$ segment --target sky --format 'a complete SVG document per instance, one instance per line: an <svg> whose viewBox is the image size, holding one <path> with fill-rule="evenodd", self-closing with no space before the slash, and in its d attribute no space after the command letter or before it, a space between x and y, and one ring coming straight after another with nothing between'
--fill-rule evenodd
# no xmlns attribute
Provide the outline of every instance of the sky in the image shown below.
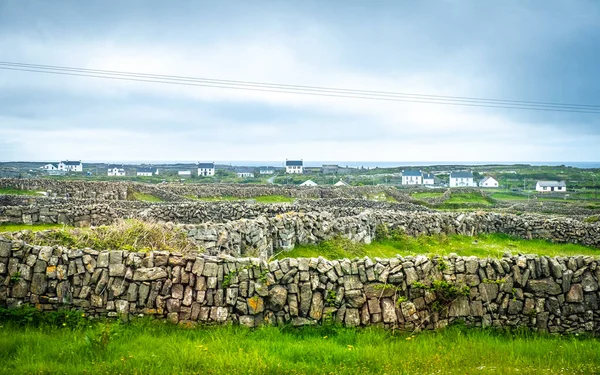
<svg viewBox="0 0 600 375"><path fill-rule="evenodd" d="M425 0L421 1L347 0L342 1L228 0L216 1L94 0L0 0L0 61L231 80L436 95L600 105L600 2L592 0L534 1ZM600 161L600 114L538 111L369 100L160 84L57 75L0 69L0 161L207 161L279 160L292 159L337 161Z"/></svg>

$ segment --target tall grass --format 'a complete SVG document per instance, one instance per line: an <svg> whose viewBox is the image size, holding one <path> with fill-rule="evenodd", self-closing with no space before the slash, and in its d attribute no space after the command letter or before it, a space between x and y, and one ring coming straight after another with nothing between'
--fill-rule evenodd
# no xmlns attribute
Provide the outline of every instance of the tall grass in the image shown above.
<svg viewBox="0 0 600 375"><path fill-rule="evenodd" d="M119 220L115 224L89 228L64 228L34 233L21 233L19 238L30 244L48 246L58 245L73 248L90 248L98 250L119 249L133 251L139 251L162 250L180 252L196 252L200 250L196 244L189 240L185 233L175 228L170 228L162 224L137 220Z"/></svg>
<svg viewBox="0 0 600 375"><path fill-rule="evenodd" d="M590 338L552 336L527 332L503 333L497 331L452 327L444 330L413 335L374 328L356 329L321 327L299 329L288 327L283 328L265 327L252 330L235 326L209 327L189 329L148 320L141 320L126 325L106 322L73 328L37 327L18 327L8 323L0 329L0 374L290 374L558 374L591 374L600 372L599 340Z"/></svg>

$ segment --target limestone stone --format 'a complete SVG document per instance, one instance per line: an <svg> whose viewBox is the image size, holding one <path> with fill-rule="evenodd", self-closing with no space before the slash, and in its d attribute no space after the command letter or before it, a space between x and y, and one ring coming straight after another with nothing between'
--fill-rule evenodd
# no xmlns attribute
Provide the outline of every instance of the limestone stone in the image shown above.
<svg viewBox="0 0 600 375"><path fill-rule="evenodd" d="M278 311L282 310L285 305L287 301L288 293L286 288L280 285L276 285L270 289L268 294L269 298L269 308L274 311Z"/></svg>
<svg viewBox="0 0 600 375"><path fill-rule="evenodd" d="M569 302L583 302L584 300L583 288L581 284L573 284L570 289L568 293L566 295L566 301Z"/></svg>

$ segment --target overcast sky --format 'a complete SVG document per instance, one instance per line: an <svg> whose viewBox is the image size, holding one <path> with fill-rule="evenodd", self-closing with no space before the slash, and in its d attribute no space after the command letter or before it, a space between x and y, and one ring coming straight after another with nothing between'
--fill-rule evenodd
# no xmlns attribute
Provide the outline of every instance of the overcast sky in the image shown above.
<svg viewBox="0 0 600 375"><path fill-rule="evenodd" d="M482 1L454 0L420 1L347 0L291 1L282 0L162 1L107 0L99 1L0 0L0 61L4 61L211 78L425 94L600 105L600 2L593 0ZM291 157L307 160L384 161L596 161L600 159L600 114L587 114L466 107L322 97L122 81L0 70L0 160L175 161L284 160Z"/></svg>

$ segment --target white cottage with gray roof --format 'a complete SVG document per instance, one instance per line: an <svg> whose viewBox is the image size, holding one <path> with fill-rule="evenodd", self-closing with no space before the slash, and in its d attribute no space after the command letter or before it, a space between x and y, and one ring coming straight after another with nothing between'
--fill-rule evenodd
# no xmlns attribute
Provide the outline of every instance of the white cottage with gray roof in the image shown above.
<svg viewBox="0 0 600 375"><path fill-rule="evenodd" d="M449 187L475 187L476 185L473 179L473 175L471 171L458 171L454 172L450 172Z"/></svg>
<svg viewBox="0 0 600 375"><path fill-rule="evenodd" d="M536 191L541 192L565 192L567 191L566 186L566 182L564 181L537 181L536 186Z"/></svg>
<svg viewBox="0 0 600 375"><path fill-rule="evenodd" d="M214 162L212 163L198 163L198 176L201 177L205 177L214 176L215 174L215 166Z"/></svg>

